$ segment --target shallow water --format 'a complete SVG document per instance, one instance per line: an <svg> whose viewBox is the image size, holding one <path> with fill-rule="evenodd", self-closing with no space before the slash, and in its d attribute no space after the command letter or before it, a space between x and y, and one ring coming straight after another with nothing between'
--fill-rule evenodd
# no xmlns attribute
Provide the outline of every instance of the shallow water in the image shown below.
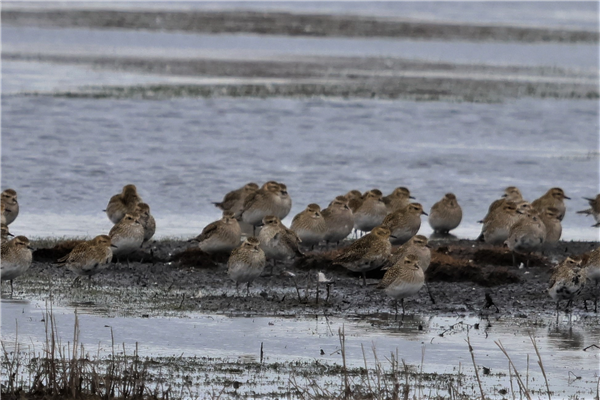
<svg viewBox="0 0 600 400"><path fill-rule="evenodd" d="M554 186L562 187L570 198L562 237L567 240L598 240L599 230L590 227L593 220L573 212L588 206L581 197L591 197L598 193L598 101L520 100L494 104L326 99L177 99L160 101L4 96L2 100L2 186L17 189L22 211L10 231L31 236L92 235L110 230L111 224L102 212L110 197L128 183L135 183L158 221L157 236L195 236L207 222L220 218L220 211L210 204L221 199L225 193L250 181L261 183L271 179L287 183L294 205L286 223L312 201L325 207L331 199L352 189L366 190L377 187L387 194L398 186L407 186L427 210L447 192L454 192L463 208L463 222L454 234L474 238L481 228L476 222L484 216L490 202L500 196L505 186L518 185L530 201ZM424 217L422 233L430 232Z"/></svg>
<svg viewBox="0 0 600 400"><path fill-rule="evenodd" d="M116 2L105 1L101 2L17 2L3 1L3 9L59 9L63 8L149 10L184 10L231 11L247 10L256 11L275 11L309 13L343 14L386 17L432 21L442 21L463 22L480 24L485 23L511 25L565 27L576 29L598 30L598 2L572 1L454 1L450 2L442 1L349 1L322 2L312 1L257 1L197 2L185 1L154 2L142 1Z"/></svg>
<svg viewBox="0 0 600 400"><path fill-rule="evenodd" d="M536 324L531 320L522 325L517 321L497 320L487 321L472 317L431 317L409 316L402 325L388 320L389 315L378 315L353 319L329 318L318 316L314 318L259 317L247 318L231 318L226 316L191 313L185 318L106 318L93 307L80 306L78 310L80 334L80 340L88 353L104 355L111 353L111 327L119 352L123 343L130 354L139 341L139 355L145 356L223 357L235 360L239 358L257 361L262 342L267 363L279 362L319 360L323 362L340 364L338 329L344 328L346 336L346 359L349 367L361 367L364 363L361 345L365 348L368 364L373 365L373 346L381 360L397 350L400 358L410 365L421 366L424 372L456 374L460 364L464 374L472 374L471 361L465 341L468 336L474 349L477 364L491 369L492 376L481 375L487 392L492 387L508 387L508 377L496 375L507 372L507 361L494 342L499 341L506 347L517 369L523 376L527 367L527 354L530 358L529 370L530 389L544 389L542 376L536 364L537 359L529 337L529 332L535 337L552 390L565 396L576 393L594 393L598 377L599 351L595 349L581 350L600 341L600 327L583 329L582 322L576 317L571 327L564 319L558 326L541 320ZM19 341L24 348L41 350L45 341L44 316L47 307L43 302L2 299L2 339L8 347L15 341L15 328L18 323ZM69 307L53 307L59 336L64 346L73 339L74 309ZM569 371L582 379L576 380L570 379Z"/></svg>
<svg viewBox="0 0 600 400"><path fill-rule="evenodd" d="M580 70L597 74L599 50L597 44L551 43L499 43L428 40L404 40L384 38L320 38L241 34L199 34L147 31L56 28L15 27L5 24L2 28L2 51L8 53L33 54L49 54L109 56L117 56L171 58L269 59L303 55L321 56L376 57L393 57L441 62L562 67Z"/></svg>

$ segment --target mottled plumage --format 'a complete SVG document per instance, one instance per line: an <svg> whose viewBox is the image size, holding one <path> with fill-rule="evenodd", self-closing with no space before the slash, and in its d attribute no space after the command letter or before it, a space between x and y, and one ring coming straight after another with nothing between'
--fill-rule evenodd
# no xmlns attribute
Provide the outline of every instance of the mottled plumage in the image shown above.
<svg viewBox="0 0 600 400"><path fill-rule="evenodd" d="M510 229L516 222L520 220L522 215L517 212L517 206L513 201L508 201L499 208L493 211L484 223L483 222L482 232L478 239L489 244L498 245L505 242L509 235Z"/></svg>
<svg viewBox="0 0 600 400"><path fill-rule="evenodd" d="M592 215L597 223L592 227L600 227L600 194L598 194L595 199L587 198L583 198L589 202L590 208L585 210L578 211L579 214Z"/></svg>
<svg viewBox="0 0 600 400"><path fill-rule="evenodd" d="M1 261L0 266L0 278L2 281L9 280L11 287L11 297L13 292L13 280L20 276L28 270L32 262L32 253L29 240L24 236L18 236L10 240L1 244L0 257Z"/></svg>
<svg viewBox="0 0 600 400"><path fill-rule="evenodd" d="M455 229L460 223L462 219L462 210L457 201L456 196L452 193L447 193L443 198L432 206L429 214L428 221L434 232L443 233L449 233L449 231Z"/></svg>
<svg viewBox="0 0 600 400"><path fill-rule="evenodd" d="M415 295L423 286L425 282L424 276L424 272L419 264L419 257L413 254L408 254L399 260L387 271L377 287L384 290L386 294L394 299L397 305L397 300L401 299L402 303L403 313L404 315L404 298ZM397 307L396 308L396 316L397 314Z"/></svg>
<svg viewBox="0 0 600 400"><path fill-rule="evenodd" d="M373 229L370 233L355 241L341 251L341 252L333 261L334 265L335 263L355 272L361 272L363 275L363 286L366 286L366 272L382 266L386 261L391 251L391 245L389 241L389 237L391 232L388 227L380 226Z"/></svg>
<svg viewBox="0 0 600 400"><path fill-rule="evenodd" d="M489 206L488 211L488 216L493 211L501 207L507 201L511 201L517 203L523 200L522 194L518 188L514 186L511 186L506 188L503 195L501 199L496 200Z"/></svg>
<svg viewBox="0 0 600 400"><path fill-rule="evenodd" d="M141 202L136 205L135 213L138 218L144 229L144 242L146 242L152 238L156 230L156 222L154 218L151 214L149 205L145 203Z"/></svg>
<svg viewBox="0 0 600 400"><path fill-rule="evenodd" d="M559 302L562 300L568 300L567 308L569 307L576 295L578 295L582 290L585 283L585 277L582 271L581 265L581 261L577 261L569 257L568 256L565 260L554 268L550 279L548 289L547 291L551 298L557 302L557 313L559 308Z"/></svg>
<svg viewBox="0 0 600 400"><path fill-rule="evenodd" d="M130 214L126 214L110 231L109 234L111 241L116 247L113 251L113 255L118 257L132 253L141 247L144 239L144 229L138 218L134 215Z"/></svg>
<svg viewBox="0 0 600 400"><path fill-rule="evenodd" d="M259 188L257 184L253 182L250 182L238 189L227 193L221 202L213 202L214 205L224 211L230 211L235 214L239 212L243 206L244 202L248 195L257 191Z"/></svg>
<svg viewBox="0 0 600 400"><path fill-rule="evenodd" d="M260 247L260 243L258 239L254 237L248 237L240 246L233 250L228 261L228 274L233 281L235 281L237 291L239 283L247 283L247 294L249 294L249 289L250 285L264 270L266 263L266 259L265 254Z"/></svg>
<svg viewBox="0 0 600 400"><path fill-rule="evenodd" d="M354 218L353 213L349 206L348 198L344 196L337 196L330 204L327 208L322 211L323 216L327 227L325 238L326 242L338 242L345 239L352 231L354 224Z"/></svg>
<svg viewBox="0 0 600 400"><path fill-rule="evenodd" d="M324 240L327 230L327 225L321 213L320 206L314 203L308 205L306 209L294 217L290 229L296 233L301 240L302 244L306 246L312 246L317 245L320 241Z"/></svg>
<svg viewBox="0 0 600 400"><path fill-rule="evenodd" d="M384 269L388 269L406 256L410 254L414 255L418 257L419 265L424 272L426 272L431 262L431 251L426 237L422 235L416 235L406 243L392 251Z"/></svg>
<svg viewBox="0 0 600 400"><path fill-rule="evenodd" d="M535 200L531 203L533 208L540 213L546 209L552 207L556 208L559 214L558 219L562 221L564 217L566 211L566 207L564 203L564 199L569 199L561 188L552 188L546 192L543 196Z"/></svg>
<svg viewBox="0 0 600 400"><path fill-rule="evenodd" d="M359 209L363 202L363 197L361 192L357 190L351 190L344 196L348 198L348 205L354 214Z"/></svg>
<svg viewBox="0 0 600 400"><path fill-rule="evenodd" d="M138 195L136 186L132 184L128 184L123 187L122 192L111 197L105 211L109 219L116 225L126 214L134 214L137 204L143 201L141 197Z"/></svg>
<svg viewBox="0 0 600 400"><path fill-rule="evenodd" d="M371 190L363 195L363 201L360 207L354 213L354 227L358 230L368 232L377 226L381 225L388 212L385 204L383 203L381 193L379 190Z"/></svg>
<svg viewBox="0 0 600 400"><path fill-rule="evenodd" d="M17 217L19 213L19 206L17 198L17 192L12 189L6 189L1 193L0 197L0 201L3 205L4 209L2 212L4 219L3 224L10 225Z"/></svg>
<svg viewBox="0 0 600 400"><path fill-rule="evenodd" d="M532 212L527 214L518 221L510 228L508 237L504 243L513 253L513 265L516 264L514 253L522 253L527 254L540 249L544 242L546 237L546 229L543 223L538 216L536 212Z"/></svg>
<svg viewBox="0 0 600 400"><path fill-rule="evenodd" d="M236 218L255 227L259 225L265 216L269 215L273 215L277 216L283 212L283 209L281 197L281 187L277 182L269 181L264 184L260 189L248 195L245 200L242 208Z"/></svg>
<svg viewBox="0 0 600 400"><path fill-rule="evenodd" d="M410 195L409 189L405 187L397 187L392 193L382 198L383 201L387 208L388 212L393 212L397 210L406 207L410 203L410 199L414 199L414 197Z"/></svg>
<svg viewBox="0 0 600 400"><path fill-rule="evenodd" d="M3 243L9 240L9 236L14 236L9 231L9 229L7 225L3 224L2 223L0 228L1 230L0 243Z"/></svg>
<svg viewBox="0 0 600 400"><path fill-rule="evenodd" d="M562 227L561 222L558 218L559 212L556 208L551 207L544 210L539 216L545 227L546 231L545 244L552 245L558 242L561 236L562 232Z"/></svg>
<svg viewBox="0 0 600 400"><path fill-rule="evenodd" d="M421 204L417 203L411 203L403 209L396 210L396 211L387 215L383 221L382 225L389 227L391 231L391 242L395 244L401 244L405 243L419 231L421 224L421 215L429 215L424 212Z"/></svg>
<svg viewBox="0 0 600 400"><path fill-rule="evenodd" d="M240 245L242 232L238 221L235 219L232 211L223 211L221 219L207 225L199 235L193 240L199 242L198 247L203 251L210 254L214 253L223 252L228 253Z"/></svg>
<svg viewBox="0 0 600 400"><path fill-rule="evenodd" d="M590 253L583 267L584 268L583 272L586 280L582 292L581 290L580 297L585 301L590 300L594 301L594 311L597 312L597 304L600 297L600 246Z"/></svg>
<svg viewBox="0 0 600 400"><path fill-rule="evenodd" d="M299 249L299 244L301 240L296 233L292 231L283 225L278 217L270 215L263 219L263 226L259 234L258 238L260 242L260 246L268 259L281 260L285 260L297 256L303 256Z"/></svg>
<svg viewBox="0 0 600 400"><path fill-rule="evenodd" d="M64 257L60 258L57 262L65 265L70 270L80 276L91 276L98 273L107 267L113 256L113 251L114 245L112 245L110 236L106 235L99 235L93 239L77 245L69 254Z"/></svg>

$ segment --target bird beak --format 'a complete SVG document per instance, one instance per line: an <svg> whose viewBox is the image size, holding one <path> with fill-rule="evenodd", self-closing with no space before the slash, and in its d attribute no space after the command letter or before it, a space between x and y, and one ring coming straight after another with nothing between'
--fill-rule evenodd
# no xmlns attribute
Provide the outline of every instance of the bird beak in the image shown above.
<svg viewBox="0 0 600 400"><path fill-rule="evenodd" d="M588 201L593 201L596 199L586 198L584 197L582 198Z"/></svg>
<svg viewBox="0 0 600 400"><path fill-rule="evenodd" d="M425 247L426 247L430 249L432 248L432 245L431 247L428 243Z"/></svg>
<svg viewBox="0 0 600 400"><path fill-rule="evenodd" d="M9 232L8 232L7 235L13 237L15 236L11 233Z"/></svg>
<svg viewBox="0 0 600 400"><path fill-rule="evenodd" d="M500 197L504 198L508 197L508 194L504 194Z"/></svg>
<svg viewBox="0 0 600 400"><path fill-rule="evenodd" d="M397 237L392 235L389 236L392 238L397 239Z"/></svg>
<svg viewBox="0 0 600 400"><path fill-rule="evenodd" d="M563 195L564 199L569 199L570 201L571 198L565 195L564 197Z"/></svg>
<svg viewBox="0 0 600 400"><path fill-rule="evenodd" d="M409 199L417 199L413 196L409 196Z"/></svg>
<svg viewBox="0 0 600 400"><path fill-rule="evenodd" d="M426 212L422 211L422 215L424 215L428 216L428 214Z"/></svg>
<svg viewBox="0 0 600 400"><path fill-rule="evenodd" d="M111 243L110 247L118 248L116 245L112 244Z"/></svg>
<svg viewBox="0 0 600 400"><path fill-rule="evenodd" d="M27 248L31 250L34 250L34 248L28 245Z"/></svg>

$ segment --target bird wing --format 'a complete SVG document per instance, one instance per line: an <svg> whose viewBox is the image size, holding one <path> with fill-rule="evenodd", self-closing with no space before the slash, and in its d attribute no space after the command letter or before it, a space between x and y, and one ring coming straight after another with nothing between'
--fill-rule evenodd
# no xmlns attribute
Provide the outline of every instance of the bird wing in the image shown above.
<svg viewBox="0 0 600 400"><path fill-rule="evenodd" d="M201 234L197 237L197 242L201 242L211 237L217 230L219 225L219 221L215 221L206 226L203 230Z"/></svg>

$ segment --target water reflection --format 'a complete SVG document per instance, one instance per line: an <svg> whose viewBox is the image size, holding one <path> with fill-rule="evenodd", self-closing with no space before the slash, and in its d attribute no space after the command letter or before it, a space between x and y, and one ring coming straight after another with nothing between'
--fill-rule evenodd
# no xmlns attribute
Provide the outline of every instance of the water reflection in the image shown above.
<svg viewBox="0 0 600 400"><path fill-rule="evenodd" d="M550 345L560 350L582 350L585 344L585 335L582 331L574 330L573 326L556 325L550 327L548 330L548 336Z"/></svg>

